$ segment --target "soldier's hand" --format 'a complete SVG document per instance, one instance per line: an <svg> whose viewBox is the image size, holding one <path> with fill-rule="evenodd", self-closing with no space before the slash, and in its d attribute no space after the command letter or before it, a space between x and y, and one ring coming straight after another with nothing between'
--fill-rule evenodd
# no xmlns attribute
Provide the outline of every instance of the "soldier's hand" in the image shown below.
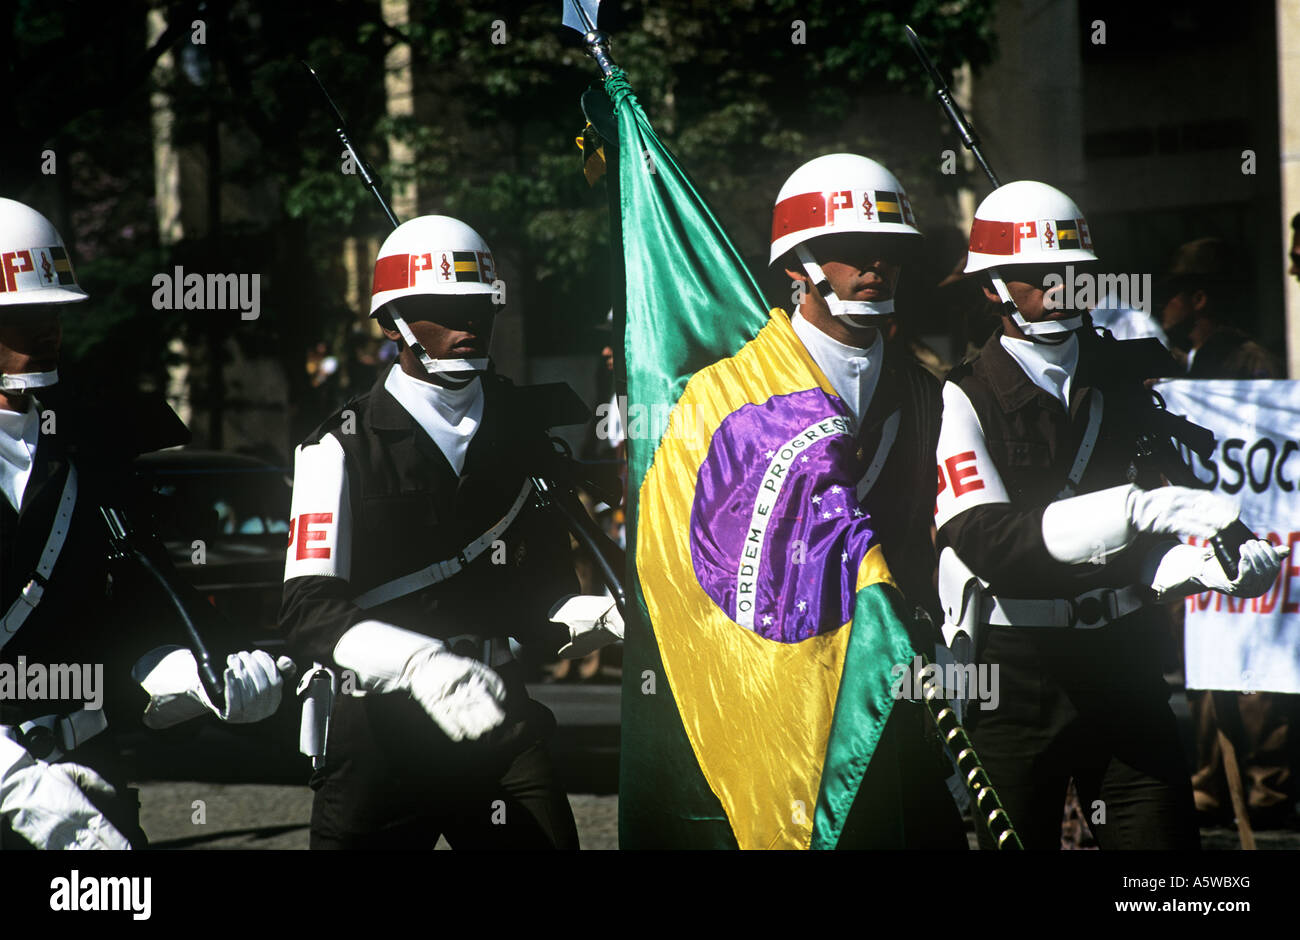
<svg viewBox="0 0 1300 940"><path fill-rule="evenodd" d="M202 686L193 653L181 647L170 646L154 649L133 666L132 674L150 696L142 722L153 730L170 727L208 712L231 723L249 723L261 720L275 713L280 703L284 681L281 674L292 675L295 667L290 659L282 656L278 663L262 650L229 654L224 677L226 706L219 710L210 700Z"/></svg>
<svg viewBox="0 0 1300 940"><path fill-rule="evenodd" d="M1267 540L1253 539L1242 544L1237 576L1230 581L1225 575L1213 548L1184 544L1174 546L1161 558L1151 583L1160 601L1206 590L1212 590L1235 597L1257 597L1268 591L1280 571L1282 559L1289 555L1289 548L1272 546Z"/></svg>
<svg viewBox="0 0 1300 940"><path fill-rule="evenodd" d="M224 674L225 708L220 711L212 704L200 682L198 691L206 707L224 721L232 723L253 723L274 715L279 706L284 683L282 675L291 677L297 671L291 659L282 656L277 662L263 650L230 654L227 658L227 667Z"/></svg>
<svg viewBox="0 0 1300 940"><path fill-rule="evenodd" d="M624 622L612 598L598 595L575 595L564 598L553 607L549 619L553 622L565 624L569 630L569 642L558 651L561 657L567 659L579 659L598 649L624 639Z"/></svg>
<svg viewBox="0 0 1300 940"><path fill-rule="evenodd" d="M505 686L500 676L485 664L449 652L442 641L380 621L359 621L346 631L335 646L334 659L340 667L354 671L365 690L382 694L407 691L453 741L478 738L504 721Z"/></svg>
<svg viewBox="0 0 1300 940"><path fill-rule="evenodd" d="M431 647L411 657L402 679L414 698L452 741L477 738L504 722L505 685L500 676L493 670L480 662L453 654L440 647Z"/></svg>
<svg viewBox="0 0 1300 940"><path fill-rule="evenodd" d="M1289 547L1276 548L1266 539L1253 539L1241 543L1237 577L1224 587L1202 581L1209 587L1235 597L1258 597L1270 590L1280 571L1282 559L1289 555ZM1216 577L1222 582L1225 578L1216 555L1213 566L1207 565L1206 578Z"/></svg>
<svg viewBox="0 0 1300 940"><path fill-rule="evenodd" d="M6 819L13 831L40 849L131 849L129 841L106 819L90 798L111 799L117 795L115 789L92 769L73 763L47 763L35 760L12 739L1 738L0 745L5 757L0 762L10 765L0 778L0 816Z"/></svg>

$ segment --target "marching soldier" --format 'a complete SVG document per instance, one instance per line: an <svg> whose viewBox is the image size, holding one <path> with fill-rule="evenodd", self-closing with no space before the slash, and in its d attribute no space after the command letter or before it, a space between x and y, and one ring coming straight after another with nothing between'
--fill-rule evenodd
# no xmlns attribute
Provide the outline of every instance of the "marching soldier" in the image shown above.
<svg viewBox="0 0 1300 940"><path fill-rule="evenodd" d="M151 431L149 417L119 400L111 422L81 417L72 401L50 407L57 393L61 305L85 301L59 234L44 216L18 202L0 198L0 665L12 679L44 675L40 690L0 681L0 846L7 848L132 848L146 844L138 823L138 799L126 783L113 731L140 718L149 728L164 728L209 712L229 722L252 722L275 713L283 684L275 661L264 651L234 653L226 660L224 701L219 708L204 691L193 652L168 643L172 612L156 608L161 591L135 567L112 564L113 549L101 507L117 508L134 529L133 539L178 595L188 598L138 507L121 504L131 485L130 460L138 451L181 442L174 439L141 440ZM195 597L189 606L198 617L208 608ZM81 677L54 688L54 675ZM162 417L184 432L169 410Z"/></svg>
<svg viewBox="0 0 1300 940"><path fill-rule="evenodd" d="M1256 596L1268 589L1279 570L1279 555L1265 539L1245 542L1235 575L1226 577L1212 549L1178 541L1190 537L1210 539L1238 519L1236 504L1221 495L1174 485L1142 490L1133 481L1150 479L1136 443L1149 431L1152 406L1142 372L1124 368L1123 343L1095 334L1084 311L1064 308L1062 287L1077 268L1097 262L1086 220L1070 197L1040 182L1020 181L999 187L980 204L972 226L966 273L987 272L989 300L1002 305L1002 327L975 357L953 370L943 388L943 418L937 453L939 583L948 636L971 636L981 666L1000 666L1000 706L968 714L972 739L1026 848L1058 848L1066 784L1071 776L1102 848L1196 848L1199 843L1186 771L1159 663L1160 622L1148 616L1148 604L1208 589L1239 597Z"/></svg>
<svg viewBox="0 0 1300 940"><path fill-rule="evenodd" d="M921 240L906 193L897 178L880 164L859 155L833 154L816 158L797 169L780 189L774 210L770 262L798 284L801 300L790 321L806 350L849 410L858 448L858 499L869 513L890 569L912 613L916 649L930 653L939 637L931 624L938 613L931 492L918 481L927 480L940 425L939 384L903 348L885 341L880 332L894 312L894 295L901 272ZM943 778L949 773L921 705L898 701L867 772L841 842L845 846L966 848L964 830Z"/></svg>
<svg viewBox="0 0 1300 940"><path fill-rule="evenodd" d="M313 776L312 848L433 847L441 833L454 847L577 848L572 811L552 772L546 741L555 727L551 712L528 697L508 639L566 645L561 655L578 657L621 634L621 621L608 598L576 598L555 614L573 626L548 625L547 612L574 582L567 531L535 506L531 478L550 442L527 417L527 394L493 372L487 360L498 288L492 252L474 229L451 217L425 216L401 224L384 243L375 264L371 310L388 337L400 344L400 359L369 391L330 419L298 448L281 622L294 647L334 671L339 683L322 766Z"/></svg>

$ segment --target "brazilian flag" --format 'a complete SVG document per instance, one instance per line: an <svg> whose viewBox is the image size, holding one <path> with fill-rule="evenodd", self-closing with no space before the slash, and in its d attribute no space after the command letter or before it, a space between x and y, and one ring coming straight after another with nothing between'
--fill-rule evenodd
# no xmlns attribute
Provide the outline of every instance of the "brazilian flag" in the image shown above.
<svg viewBox="0 0 1300 940"><path fill-rule="evenodd" d="M624 848L834 848L891 709L891 669L914 655L899 613L899 597L868 517L857 505L849 411L804 349L784 312L767 310L755 282L703 198L651 127L623 73L617 70L604 84L617 120L619 216L625 283L630 505L629 610L624 665L619 841Z"/></svg>

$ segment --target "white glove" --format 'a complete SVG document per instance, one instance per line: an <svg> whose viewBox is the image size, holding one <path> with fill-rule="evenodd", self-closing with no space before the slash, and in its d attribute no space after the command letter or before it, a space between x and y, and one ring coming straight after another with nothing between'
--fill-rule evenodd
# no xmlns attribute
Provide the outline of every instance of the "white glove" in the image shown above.
<svg viewBox="0 0 1300 940"><path fill-rule="evenodd" d="M338 665L355 673L365 690L381 693L408 691L451 740L475 739L501 724L506 716L501 704L506 696L504 682L494 670L475 660L453 654L437 639L374 620L358 622L341 637L333 653Z"/></svg>
<svg viewBox="0 0 1300 940"><path fill-rule="evenodd" d="M73 763L50 764L35 760L13 739L0 734L0 816L6 818L13 831L40 849L131 849L129 842L88 799L87 794L109 799L116 797L115 790L92 769Z"/></svg>
<svg viewBox="0 0 1300 940"><path fill-rule="evenodd" d="M142 720L146 726L156 730L170 727L208 712L229 723L251 723L270 717L279 707L283 685L282 673L291 677L296 669L291 659L282 656L278 661L262 650L229 654L224 675L225 707L219 710L210 700L199 679L196 661L191 651L182 647L166 646L151 651L135 664L131 674L151 696Z"/></svg>
<svg viewBox="0 0 1300 940"><path fill-rule="evenodd" d="M1053 558L1067 564L1104 564L1110 555L1127 547L1138 534L1162 534L1209 539L1237 520L1240 509L1235 501L1218 493L1184 487L1168 486L1146 491L1130 484L1052 502L1044 509L1041 525L1044 542Z"/></svg>
<svg viewBox="0 0 1300 940"><path fill-rule="evenodd" d="M1254 539L1241 544L1237 577L1231 581L1226 577L1213 548L1182 544L1173 546L1156 559L1155 570L1147 579L1160 601L1173 599L1209 589L1234 597L1257 597L1269 590L1281 569L1281 560L1289 554L1289 547L1274 547L1268 540Z"/></svg>
<svg viewBox="0 0 1300 940"><path fill-rule="evenodd" d="M612 598L600 595L572 595L562 599L552 608L549 618L551 622L564 623L569 629L570 642L558 651L561 657L567 659L579 659L602 647L624 640L624 622Z"/></svg>

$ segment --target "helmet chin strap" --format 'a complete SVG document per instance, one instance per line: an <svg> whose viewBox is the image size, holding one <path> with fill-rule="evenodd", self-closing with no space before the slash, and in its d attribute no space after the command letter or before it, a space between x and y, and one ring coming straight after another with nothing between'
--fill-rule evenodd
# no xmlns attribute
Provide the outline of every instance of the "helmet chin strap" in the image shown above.
<svg viewBox="0 0 1300 940"><path fill-rule="evenodd" d="M417 340L406 321L393 309L390 316L404 340L421 363L427 374L458 379L464 375L466 382L473 375L465 376L466 373L478 374L487 371L489 358L448 358L436 359L430 356L421 343Z"/></svg>
<svg viewBox="0 0 1300 940"><path fill-rule="evenodd" d="M1072 333L1082 328L1083 324L1082 314L1060 319L1051 319L1034 322L1027 321L1016 306L997 268L988 268L986 272L1003 305L1003 313L1009 315L1025 337L1033 342L1050 345L1055 345L1065 342Z"/></svg>
<svg viewBox="0 0 1300 940"><path fill-rule="evenodd" d="M823 271L806 244L799 244L794 250L805 272L827 304L832 314L838 317L859 317L882 321L894 313L894 302L892 298L882 301L845 301L838 298Z"/></svg>
<svg viewBox="0 0 1300 940"><path fill-rule="evenodd" d="M54 386L58 381L58 373L57 369L41 372L0 374L0 391L7 392L24 392L31 389Z"/></svg>

